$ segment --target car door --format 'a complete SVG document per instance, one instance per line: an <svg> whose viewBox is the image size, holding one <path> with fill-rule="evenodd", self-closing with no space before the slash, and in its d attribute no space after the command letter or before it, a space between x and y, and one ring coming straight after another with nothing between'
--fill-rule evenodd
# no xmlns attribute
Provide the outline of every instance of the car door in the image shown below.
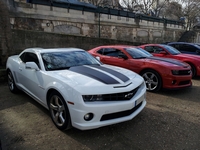
<svg viewBox="0 0 200 150"><path fill-rule="evenodd" d="M111 48L104 48L102 55L101 60L103 63L117 66L129 69L130 68L129 63L129 61L127 55L120 50L121 49Z"/></svg>
<svg viewBox="0 0 200 150"><path fill-rule="evenodd" d="M19 82L20 82L23 89L30 94L39 100L40 99L41 99L43 89L44 91L43 84L44 84L43 75L41 70L37 71L34 69L30 69L26 68L26 62L35 62L38 66L39 69L40 67L40 66L38 58L36 54L34 53L28 52L27 51L21 59L22 60L19 65L19 71L18 76Z"/></svg>

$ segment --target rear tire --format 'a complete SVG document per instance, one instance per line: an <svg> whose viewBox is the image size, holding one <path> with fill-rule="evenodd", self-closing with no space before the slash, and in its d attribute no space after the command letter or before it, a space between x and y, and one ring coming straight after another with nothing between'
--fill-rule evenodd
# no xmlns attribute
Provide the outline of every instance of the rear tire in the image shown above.
<svg viewBox="0 0 200 150"><path fill-rule="evenodd" d="M60 130L66 130L71 128L71 120L68 108L65 101L61 95L57 91L53 91L50 95L48 99L48 105L51 118L56 127Z"/></svg>
<svg viewBox="0 0 200 150"><path fill-rule="evenodd" d="M7 71L7 75L9 90L13 93L18 93L19 91L17 87L16 86L14 78L11 71L9 70Z"/></svg>

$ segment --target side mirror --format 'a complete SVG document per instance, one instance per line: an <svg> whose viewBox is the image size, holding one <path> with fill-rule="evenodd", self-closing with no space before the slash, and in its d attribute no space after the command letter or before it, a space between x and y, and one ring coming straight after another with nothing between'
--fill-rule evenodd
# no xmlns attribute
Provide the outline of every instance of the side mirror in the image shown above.
<svg viewBox="0 0 200 150"><path fill-rule="evenodd" d="M129 58L125 55L126 54L120 53L119 56L121 58L125 59L125 60Z"/></svg>
<svg viewBox="0 0 200 150"><path fill-rule="evenodd" d="M40 70L36 63L34 62L26 62L25 67L27 69L36 69L34 70L39 71Z"/></svg>

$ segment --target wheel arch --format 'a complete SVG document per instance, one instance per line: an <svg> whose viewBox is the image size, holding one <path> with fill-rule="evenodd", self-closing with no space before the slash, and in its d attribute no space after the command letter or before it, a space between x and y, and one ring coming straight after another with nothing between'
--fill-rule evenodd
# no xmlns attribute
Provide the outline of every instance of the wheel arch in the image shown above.
<svg viewBox="0 0 200 150"><path fill-rule="evenodd" d="M12 70L10 68L6 68L6 73L11 72L13 74ZM15 78L15 77L14 76L14 78Z"/></svg>
<svg viewBox="0 0 200 150"><path fill-rule="evenodd" d="M149 71L155 72L159 77L161 82L160 84L160 88L157 89L159 90L154 90L156 91L160 90L161 87L162 89L163 85L163 79L161 75L157 70L150 68L146 68L142 70L141 70L139 74L142 76L143 73Z"/></svg>
<svg viewBox="0 0 200 150"><path fill-rule="evenodd" d="M48 90L46 95L46 99L49 111L50 111L51 116L52 120L54 123L57 127L58 129L63 130L67 130L71 128L72 127L71 120L71 116L68 105L62 94L57 90L53 88L52 88ZM52 116L51 112L52 113L50 108L50 104L49 100L50 100L51 93L53 93L59 96L61 101L63 101L63 105L65 106L66 115L66 117L67 115L69 120L65 123L64 123L65 125L61 127L60 127L57 125L56 125L55 120L54 122Z"/></svg>
<svg viewBox="0 0 200 150"><path fill-rule="evenodd" d="M194 68L195 70L195 74L192 76L195 77L197 73L196 71L197 69L195 64L194 66L194 63L188 61L184 61L187 63L191 66L192 72Z"/></svg>
<svg viewBox="0 0 200 150"><path fill-rule="evenodd" d="M55 91L56 92L57 92L63 97L61 93L57 90L53 88L51 88L47 91L46 96L46 102L48 105L49 101L49 97L51 93Z"/></svg>
<svg viewBox="0 0 200 150"><path fill-rule="evenodd" d="M157 71L157 70L150 68L145 68L143 69L139 72L140 76L143 72L149 71L153 71L157 73L158 73L158 74L163 82L163 79L160 73L160 72Z"/></svg>
<svg viewBox="0 0 200 150"><path fill-rule="evenodd" d="M8 71L11 71L10 68L7 68L6 71L8 74Z"/></svg>

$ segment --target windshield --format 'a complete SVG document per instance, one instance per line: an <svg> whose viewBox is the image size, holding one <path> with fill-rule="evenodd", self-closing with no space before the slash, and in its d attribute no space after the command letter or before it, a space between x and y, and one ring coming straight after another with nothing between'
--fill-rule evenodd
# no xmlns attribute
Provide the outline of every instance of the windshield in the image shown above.
<svg viewBox="0 0 200 150"><path fill-rule="evenodd" d="M151 54L150 53L146 51L141 48L125 48L125 49L132 57L132 58L136 59L140 59L148 57L151 57L153 55Z"/></svg>
<svg viewBox="0 0 200 150"><path fill-rule="evenodd" d="M195 46L195 47L199 49L200 49L200 44L198 43L197 43L193 45Z"/></svg>
<svg viewBox="0 0 200 150"><path fill-rule="evenodd" d="M181 52L175 48L171 46L166 45L162 45L170 54L175 55L182 53Z"/></svg>
<svg viewBox="0 0 200 150"><path fill-rule="evenodd" d="M70 67L84 65L98 65L102 64L87 52L83 51L66 51L64 52L55 52L43 53L41 54L45 69L48 71L53 70L58 70L69 69Z"/></svg>

